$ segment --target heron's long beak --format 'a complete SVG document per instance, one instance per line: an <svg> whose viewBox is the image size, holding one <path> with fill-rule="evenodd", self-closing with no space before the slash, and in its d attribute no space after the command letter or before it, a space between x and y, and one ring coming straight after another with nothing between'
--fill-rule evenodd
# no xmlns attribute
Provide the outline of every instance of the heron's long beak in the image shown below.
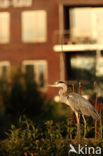
<svg viewBox="0 0 103 156"><path fill-rule="evenodd" d="M53 87L57 87L56 84L48 84L48 86Z"/></svg>

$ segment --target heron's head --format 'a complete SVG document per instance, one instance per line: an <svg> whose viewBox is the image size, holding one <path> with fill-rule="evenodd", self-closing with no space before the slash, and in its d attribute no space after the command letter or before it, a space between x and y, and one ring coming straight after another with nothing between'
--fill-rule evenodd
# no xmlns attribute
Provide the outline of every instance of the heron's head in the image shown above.
<svg viewBox="0 0 103 156"><path fill-rule="evenodd" d="M49 84L49 86L54 87L63 87L65 83L62 81L58 81L52 84Z"/></svg>

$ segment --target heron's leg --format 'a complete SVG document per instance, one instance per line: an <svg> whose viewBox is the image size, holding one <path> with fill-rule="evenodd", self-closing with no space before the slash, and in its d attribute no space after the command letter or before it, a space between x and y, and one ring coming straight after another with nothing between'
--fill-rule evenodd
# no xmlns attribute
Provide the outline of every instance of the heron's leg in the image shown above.
<svg viewBox="0 0 103 156"><path fill-rule="evenodd" d="M77 135L80 139L80 127L79 116L78 112L75 112L77 123Z"/></svg>
<svg viewBox="0 0 103 156"><path fill-rule="evenodd" d="M86 121L84 115L82 115L84 122L84 138L86 135L86 126L87 128Z"/></svg>

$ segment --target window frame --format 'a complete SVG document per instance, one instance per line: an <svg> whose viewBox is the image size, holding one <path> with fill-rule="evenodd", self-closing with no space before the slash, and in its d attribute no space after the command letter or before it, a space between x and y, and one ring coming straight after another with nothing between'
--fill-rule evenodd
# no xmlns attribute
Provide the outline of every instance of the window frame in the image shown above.
<svg viewBox="0 0 103 156"><path fill-rule="evenodd" d="M47 71L48 65L46 60L24 60L22 63L22 72L25 73L26 71L26 67L24 66L29 65L33 65L35 68L34 75L35 73L36 77L35 81L38 83L39 80L38 79L39 74L37 73L39 73L38 69L38 65L42 65L42 63L45 67L45 71L43 72L45 72L44 77L44 87L40 87L40 90L44 92L47 91L47 85L48 73L48 69Z"/></svg>
<svg viewBox="0 0 103 156"><path fill-rule="evenodd" d="M10 13L6 11L2 12L0 12L0 15L4 14L8 14L7 23L6 23L8 26L7 30L8 28L7 32L8 31L7 37L6 35L7 39L5 41L1 39L0 40L0 44L8 44L10 41ZM1 23L2 25L2 22Z"/></svg>
<svg viewBox="0 0 103 156"><path fill-rule="evenodd" d="M45 43L47 40L47 11L45 10L28 10L26 11L22 11L21 16L21 39L23 43ZM24 25L25 22L23 20L23 16L26 15L24 14L28 12L29 14L31 12L35 14L36 13L40 13L41 11L41 15L44 11L45 15L44 18L45 22L44 20L45 24L44 28L45 27L44 29L46 29L42 31L46 33L45 34L43 37L37 37L39 36L35 37L33 38L35 39L28 39L26 38L25 40L25 34L24 36L25 32L25 29L24 31L25 27L25 23ZM35 35L35 31L39 31L35 29L34 28L34 33Z"/></svg>
<svg viewBox="0 0 103 156"><path fill-rule="evenodd" d="M10 75L10 62L8 61L0 61L0 79L4 79L2 77L2 72L1 68L4 66L6 66L8 71L7 72L7 78L5 79L9 79Z"/></svg>

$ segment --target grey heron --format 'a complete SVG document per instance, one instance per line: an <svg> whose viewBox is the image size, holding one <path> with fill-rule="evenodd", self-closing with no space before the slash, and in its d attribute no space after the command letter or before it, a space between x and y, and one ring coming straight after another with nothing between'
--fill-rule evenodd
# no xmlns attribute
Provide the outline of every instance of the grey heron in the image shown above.
<svg viewBox="0 0 103 156"><path fill-rule="evenodd" d="M53 84L49 84L49 86L54 87L60 87L61 89L60 88L59 93L60 101L66 104L71 107L71 108L75 113L77 121L77 135L80 135L80 128L79 113L82 115L84 122L84 138L86 134L86 121L84 116L90 116L94 119L96 120L100 120L100 117L98 113L95 109L93 105L86 99L77 93L72 93L66 94L68 88L65 82L61 81L58 81Z"/></svg>

